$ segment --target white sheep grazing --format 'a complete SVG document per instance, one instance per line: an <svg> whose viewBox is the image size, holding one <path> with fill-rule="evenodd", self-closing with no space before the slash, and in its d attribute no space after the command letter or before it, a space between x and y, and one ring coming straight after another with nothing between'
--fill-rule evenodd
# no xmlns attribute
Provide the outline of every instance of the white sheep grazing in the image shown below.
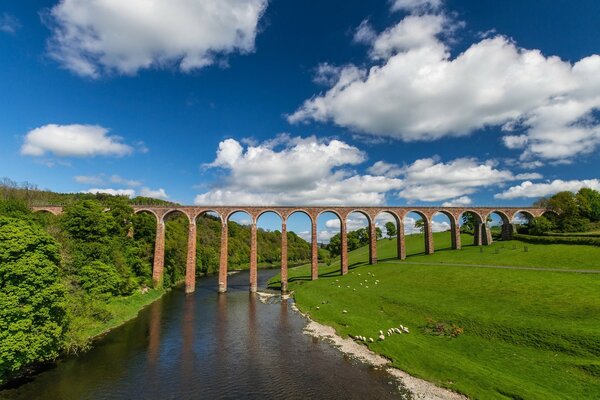
<svg viewBox="0 0 600 400"><path fill-rule="evenodd" d="M385 341L385 336L383 335L381 335L380 334L379 339L383 341L384 339Z"/></svg>
<svg viewBox="0 0 600 400"><path fill-rule="evenodd" d="M369 340L371 343L374 342L373 338L369 338Z"/></svg>
<svg viewBox="0 0 600 400"><path fill-rule="evenodd" d="M406 333L409 333L409 329L405 327L404 327L403 331Z"/></svg>
<svg viewBox="0 0 600 400"><path fill-rule="evenodd" d="M379 331L380 335L383 335L383 331L381 330Z"/></svg>

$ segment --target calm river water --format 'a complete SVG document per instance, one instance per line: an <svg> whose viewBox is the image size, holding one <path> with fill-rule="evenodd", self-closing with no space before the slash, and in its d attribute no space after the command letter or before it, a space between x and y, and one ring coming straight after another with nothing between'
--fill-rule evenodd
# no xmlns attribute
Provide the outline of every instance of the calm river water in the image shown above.
<svg viewBox="0 0 600 400"><path fill-rule="evenodd" d="M216 277L198 280L196 294L186 296L181 288L174 290L141 312L138 318L115 330L96 343L95 348L79 357L62 361L54 368L40 374L31 382L14 389L0 392L0 398L15 399L229 399L374 399L403 398L397 386L385 372L375 370L348 358L328 344L303 334L305 319L293 311L287 301L264 304L248 292L248 272L243 272L229 276L229 293L218 296ZM259 271L259 286L264 287L267 280L277 271Z"/></svg>

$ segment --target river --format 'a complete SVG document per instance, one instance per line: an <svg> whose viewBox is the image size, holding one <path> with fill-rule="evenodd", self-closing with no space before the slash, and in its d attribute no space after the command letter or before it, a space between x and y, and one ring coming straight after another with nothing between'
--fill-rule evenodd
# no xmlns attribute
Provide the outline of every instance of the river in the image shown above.
<svg viewBox="0 0 600 400"><path fill-rule="evenodd" d="M301 333L307 321L290 308L291 301L269 301L265 304L248 292L248 271L229 276L229 292L224 295L217 295L216 277L198 279L195 294L185 295L183 288L176 288L142 311L137 318L112 331L97 342L92 350L79 356L62 360L53 368L37 375L32 381L17 388L0 392L0 398L13 399L179 399L398 399L406 395L384 371L376 370L349 358L327 343ZM258 287L265 287L267 280L278 271L260 270Z"/></svg>

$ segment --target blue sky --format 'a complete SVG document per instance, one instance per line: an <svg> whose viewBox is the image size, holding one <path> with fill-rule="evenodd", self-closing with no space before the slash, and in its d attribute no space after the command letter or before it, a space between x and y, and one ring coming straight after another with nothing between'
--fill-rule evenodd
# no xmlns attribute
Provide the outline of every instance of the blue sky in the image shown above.
<svg viewBox="0 0 600 400"><path fill-rule="evenodd" d="M70 192L98 190L159 197L183 203L338 204L440 204L453 205L486 204L528 205L540 196L587 186L599 189L598 164L600 85L599 3L591 0L526 2L520 1L400 0L371 2L357 1L177 0L149 6L146 0L122 2L73 0L24 2L0 0L0 175L54 190Z"/></svg>

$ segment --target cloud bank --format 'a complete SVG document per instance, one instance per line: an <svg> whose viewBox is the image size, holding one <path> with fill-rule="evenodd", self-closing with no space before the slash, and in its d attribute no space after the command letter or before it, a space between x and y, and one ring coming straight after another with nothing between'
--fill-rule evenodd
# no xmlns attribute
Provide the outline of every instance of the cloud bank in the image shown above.
<svg viewBox="0 0 600 400"><path fill-rule="evenodd" d="M205 67L219 61L225 55L236 52L248 53L254 50L259 20L267 6L267 0L176 0L162 1L130 0L125 1L103 0L62 0L49 11L47 20L53 34L48 43L49 54L67 69L81 76L96 77L108 73L133 74L142 69L176 66L185 72Z"/></svg>

